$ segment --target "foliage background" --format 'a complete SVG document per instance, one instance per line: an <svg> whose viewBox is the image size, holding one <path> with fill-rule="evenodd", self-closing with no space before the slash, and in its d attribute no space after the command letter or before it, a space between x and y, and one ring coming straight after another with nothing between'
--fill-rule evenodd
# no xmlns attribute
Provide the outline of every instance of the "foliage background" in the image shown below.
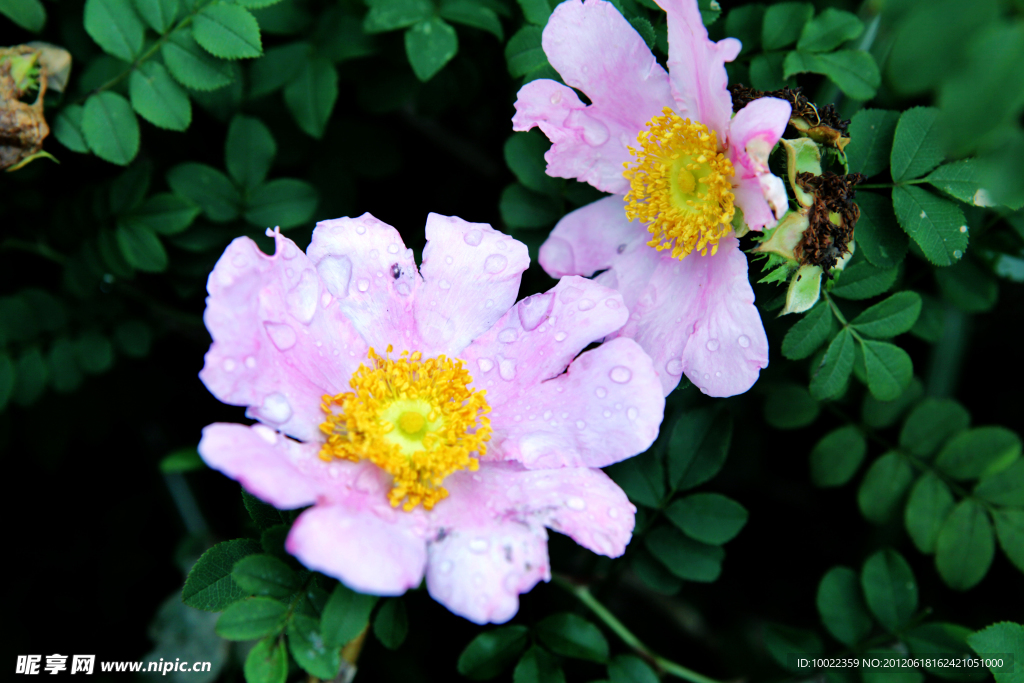
<svg viewBox="0 0 1024 683"><path fill-rule="evenodd" d="M46 94L46 116L54 132L44 145L61 163L38 159L0 181L0 448L9 467L4 504L16 581L9 584L9 654L96 653L99 659L138 659L149 653L219 661L223 680L241 680L246 648L213 636L214 616L176 606L186 571L203 550L220 540L259 536L233 482L196 464L194 448L204 424L242 419L242 411L218 403L196 379L209 340L201 321L206 276L230 238L248 233L269 249L262 228L279 223L304 248L316 220L370 212L398 229L418 254L427 211L493 224L537 248L558 216L598 196L588 187L542 176L540 156L547 144L536 134L511 136L514 94L525 78L555 77L537 47L549 7L544 0L370 1L281 0L190 5L190 0L95 0L40 4L37 0L1 0L0 28L5 46L40 39L69 49L74 65L66 92ZM996 621L1020 618L1021 560L997 549L976 585L953 590L907 534L903 517L906 489L865 493L865 470L901 436L902 413L924 397L958 400L976 425L1020 426L1019 322L1024 296L1023 82L1024 32L1020 2L888 2L780 4L703 6L713 36L738 35L747 45L730 78L765 90L798 83L818 106L834 102L847 119L865 106L898 112L916 106L937 106L934 146L949 159L975 157L971 180L993 193L1000 205L986 209L959 202L972 241L964 263L942 270L913 249L883 290L837 302L848 318L894 291L917 291L926 303L911 335L899 337L918 378L897 403L880 407L860 379L826 397L807 385L820 359L789 361L779 352L796 316L776 318L777 284L756 286L772 350L771 365L748 394L714 402L688 386L673 393L659 444L613 473L643 510L636 537L625 560L600 560L554 533L550 545L555 572L590 584L595 595L652 649L714 679L790 677L772 654L781 639L841 652L815 605L819 580L836 564L859 569L875 552L893 548L908 562L920 592L913 622L950 622L975 632ZM410 632L394 656L371 635L359 660L361 680L452 680L463 648L482 630L447 612L419 589L404 597ZM657 512L681 497L659 487L688 457L705 468L695 485L738 501L750 516L724 556L703 548L704 569L692 570L692 545ZM834 65L787 77L786 61L808 20L829 8L855 13L865 28L831 47L870 52L870 66L856 61L858 80ZM870 433L864 462L838 489L817 487L808 459L820 439L851 421ZM551 583L526 594L514 623L533 628L550 614L567 611L594 619L570 593ZM621 0L621 8L664 59L664 17L646 1ZM625 676L623 666L569 656L558 659L571 682ZM534 264L524 278L522 296L548 288L551 280ZM874 625L877 647L906 642L904 618L892 636ZM888 184L888 141L880 141L882 165L869 183ZM1019 438L1006 435L999 455L1020 456ZM872 495L893 509L871 521ZM613 657L630 651L606 629ZM1018 459L1014 517L1021 540ZM190 34L226 60L186 43Z"/></svg>

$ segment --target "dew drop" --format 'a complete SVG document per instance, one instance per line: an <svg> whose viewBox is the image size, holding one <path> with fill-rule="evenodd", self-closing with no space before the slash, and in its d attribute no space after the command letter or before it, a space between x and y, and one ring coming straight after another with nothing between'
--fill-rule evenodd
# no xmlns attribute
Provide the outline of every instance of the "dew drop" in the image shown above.
<svg viewBox="0 0 1024 683"><path fill-rule="evenodd" d="M547 420L551 418L553 413L550 411L546 411L543 416L543 420Z"/></svg>
<svg viewBox="0 0 1024 683"><path fill-rule="evenodd" d="M239 269L243 268L249 264L248 254L240 251L235 254L232 258L232 264Z"/></svg>
<svg viewBox="0 0 1024 683"><path fill-rule="evenodd" d="M486 373L490 371L494 366L494 362L489 358L479 358L477 362L479 368L482 372Z"/></svg>
<svg viewBox="0 0 1024 683"><path fill-rule="evenodd" d="M469 543L469 547L472 552L479 554L486 552L490 545L488 540L481 538L476 538Z"/></svg>
<svg viewBox="0 0 1024 683"><path fill-rule="evenodd" d="M709 339L706 344L706 348L710 351L715 351L719 348L720 342L716 339Z"/></svg>
<svg viewBox="0 0 1024 683"><path fill-rule="evenodd" d="M572 303L578 300L582 296L583 292L581 289L573 286L568 286L561 291L559 295L559 300L566 304Z"/></svg>
<svg viewBox="0 0 1024 683"><path fill-rule="evenodd" d="M558 105L562 100L562 95L560 91L555 91L550 97L550 101L552 105Z"/></svg>
<svg viewBox="0 0 1024 683"><path fill-rule="evenodd" d="M273 445L277 443L277 433L271 428L262 424L257 424L252 428L255 433L270 445Z"/></svg>
<svg viewBox="0 0 1024 683"><path fill-rule="evenodd" d="M969 230L968 229L966 225L962 225L959 229L961 233L965 233Z"/></svg>
<svg viewBox="0 0 1024 683"><path fill-rule="evenodd" d="M327 290L335 297L340 299L347 297L352 270L351 260L345 256L327 256L316 265L317 271Z"/></svg>
<svg viewBox="0 0 1024 683"><path fill-rule="evenodd" d="M710 379L710 375L706 373L703 375L703 379L706 380Z"/></svg>
<svg viewBox="0 0 1024 683"><path fill-rule="evenodd" d="M530 331L536 329L548 316L554 304L554 296L551 292L534 295L526 298L520 302L517 307L519 319L524 329Z"/></svg>
<svg viewBox="0 0 1024 683"><path fill-rule="evenodd" d="M453 257L449 255L445 257L445 260L446 264L451 265L453 264Z"/></svg>
<svg viewBox="0 0 1024 683"><path fill-rule="evenodd" d="M370 286L369 280L365 279L360 279L357 283L357 289L361 292L366 292Z"/></svg>
<svg viewBox="0 0 1024 683"><path fill-rule="evenodd" d="M683 364L681 359L677 358L671 359L666 363L666 371L671 375L677 376L682 374L683 368Z"/></svg>
<svg viewBox="0 0 1024 683"><path fill-rule="evenodd" d="M608 509L608 516L614 519L618 518L619 514L616 508L613 507Z"/></svg>
<svg viewBox="0 0 1024 683"><path fill-rule="evenodd" d="M223 365L223 369L227 372L233 372L236 367L236 362L232 359L229 358L224 360Z"/></svg>
<svg viewBox="0 0 1024 683"><path fill-rule="evenodd" d="M604 410L603 413L602 412L604 418L610 418L612 414L611 411L607 410Z"/></svg>
<svg viewBox="0 0 1024 683"><path fill-rule="evenodd" d="M489 309L489 308L493 307L494 303L493 300L489 299L485 302L485 309Z"/></svg>
<svg viewBox="0 0 1024 683"><path fill-rule="evenodd" d="M357 234L361 235L365 234L366 230L366 228L363 224L359 223L360 224L357 224L355 229L357 233Z"/></svg>
<svg viewBox="0 0 1024 683"><path fill-rule="evenodd" d="M746 335L742 335L736 340L740 347L744 348L748 348L750 345L750 339Z"/></svg>
<svg viewBox="0 0 1024 683"><path fill-rule="evenodd" d="M513 328L506 328L499 333L498 336L499 341L506 343L510 343L515 341L518 335L517 331Z"/></svg>
<svg viewBox="0 0 1024 683"><path fill-rule="evenodd" d="M451 285L448 281L441 279L438 284L439 288L443 290L446 290L450 289Z"/></svg>
<svg viewBox="0 0 1024 683"><path fill-rule="evenodd" d="M499 376L506 381L512 381L516 375L515 362L511 359L506 359L498 355L498 360Z"/></svg>
<svg viewBox="0 0 1024 683"><path fill-rule="evenodd" d="M956 250L952 253L955 259L960 259L963 255L961 250Z"/></svg>
<svg viewBox="0 0 1024 683"><path fill-rule="evenodd" d="M617 310L620 306L620 302L614 298L607 298L605 302L606 307L613 310Z"/></svg>
<svg viewBox="0 0 1024 683"><path fill-rule="evenodd" d="M292 408L286 397L278 391L265 397L259 410L260 416L266 419L279 424L286 422L292 416L293 412Z"/></svg>
<svg viewBox="0 0 1024 683"><path fill-rule="evenodd" d="M607 396L607 391L604 387L598 386L595 391L596 396L603 399Z"/></svg>
<svg viewBox="0 0 1024 683"><path fill-rule="evenodd" d="M254 368L256 365L256 359L252 356L248 356L244 362L246 367L250 369Z"/></svg>
<svg viewBox="0 0 1024 683"><path fill-rule="evenodd" d="M594 301L584 298L579 301L578 306L579 311L587 311L593 309L596 305Z"/></svg>
<svg viewBox="0 0 1024 683"><path fill-rule="evenodd" d="M631 370L624 366L616 366L610 370L609 375L610 379L615 382L620 384L624 384L630 381L632 374Z"/></svg>
<svg viewBox="0 0 1024 683"><path fill-rule="evenodd" d="M440 573L445 574L450 574L453 568L453 563L449 560L444 560L439 567Z"/></svg>
<svg viewBox="0 0 1024 683"><path fill-rule="evenodd" d="M565 505L572 510L581 511L586 508L586 502L582 498L575 496L571 496L566 500Z"/></svg>
<svg viewBox="0 0 1024 683"><path fill-rule="evenodd" d="M576 427L581 430L586 428L586 424L583 420L579 420L577 421L576 422Z"/></svg>
<svg viewBox="0 0 1024 683"><path fill-rule="evenodd" d="M319 290L319 283L315 272L311 269L307 269L302 273L298 282L295 286L286 296L286 305L290 313L300 322L309 325L316 312Z"/></svg>
<svg viewBox="0 0 1024 683"><path fill-rule="evenodd" d="M508 263L508 258L501 254L490 254L485 260L484 267L487 272L491 274L495 274L499 273L505 269Z"/></svg>
<svg viewBox="0 0 1024 683"><path fill-rule="evenodd" d="M638 410L634 407L630 407L627 411L627 416L631 421L635 421L638 416Z"/></svg>
<svg viewBox="0 0 1024 683"><path fill-rule="evenodd" d="M477 246L481 243L482 239L482 233L479 229L474 229L469 232L465 234L464 239L465 243L471 246Z"/></svg>
<svg viewBox="0 0 1024 683"><path fill-rule="evenodd" d="M720 378L722 375L721 371L716 371L715 376L717 377L715 378Z"/></svg>
<svg viewBox="0 0 1024 683"><path fill-rule="evenodd" d="M563 332L558 332L554 337L557 342L559 342L564 341L567 337L567 333Z"/></svg>
<svg viewBox="0 0 1024 683"><path fill-rule="evenodd" d="M402 296L408 296L410 293L410 287L406 282L401 282L396 285L396 291Z"/></svg>
<svg viewBox="0 0 1024 683"><path fill-rule="evenodd" d="M388 253L393 254L399 253L398 252L400 248L398 245L393 243L394 244L390 244L387 248Z"/></svg>
<svg viewBox="0 0 1024 683"><path fill-rule="evenodd" d="M264 327L268 334L274 346L281 351L285 351L293 347L297 340L295 332L289 325L282 323L265 322Z"/></svg>

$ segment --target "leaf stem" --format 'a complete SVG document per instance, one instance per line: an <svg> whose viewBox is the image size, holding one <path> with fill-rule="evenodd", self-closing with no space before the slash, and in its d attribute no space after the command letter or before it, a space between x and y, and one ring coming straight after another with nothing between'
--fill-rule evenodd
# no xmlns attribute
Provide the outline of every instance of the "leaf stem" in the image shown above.
<svg viewBox="0 0 1024 683"><path fill-rule="evenodd" d="M856 186L856 189L891 189L899 186L908 185L914 185L927 182L926 178L921 178L895 183L860 184Z"/></svg>
<svg viewBox="0 0 1024 683"><path fill-rule="evenodd" d="M552 581L571 593L593 612L598 618L624 642L636 652L651 662L659 669L664 672L693 683L719 683L718 681L693 671L681 665L656 654L645 645L600 602L594 597L586 586L573 583L565 578L555 575Z"/></svg>

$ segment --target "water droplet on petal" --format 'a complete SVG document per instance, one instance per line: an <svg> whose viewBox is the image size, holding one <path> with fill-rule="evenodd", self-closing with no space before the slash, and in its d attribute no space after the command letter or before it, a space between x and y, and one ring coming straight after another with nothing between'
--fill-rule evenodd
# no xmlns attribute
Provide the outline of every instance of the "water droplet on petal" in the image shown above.
<svg viewBox="0 0 1024 683"><path fill-rule="evenodd" d="M243 268L249 264L249 258L248 254L243 251L238 251L240 252L235 253L231 261L234 266L240 269Z"/></svg>
<svg viewBox="0 0 1024 683"><path fill-rule="evenodd" d="M295 332L289 325L282 323L265 322L264 327L268 334L274 346L281 351L285 351L291 348L295 345L297 338Z"/></svg>
<svg viewBox="0 0 1024 683"><path fill-rule="evenodd" d="M595 391L596 396L603 399L607 396L607 390L603 387L598 386Z"/></svg>
<svg viewBox="0 0 1024 683"><path fill-rule="evenodd" d="M494 362L489 358L479 358L477 362L478 366L481 371L485 373L490 371L494 366Z"/></svg>
<svg viewBox="0 0 1024 683"><path fill-rule="evenodd" d="M596 305L594 301L585 298L579 301L578 308L581 311L585 311L593 309Z"/></svg>
<svg viewBox="0 0 1024 683"><path fill-rule="evenodd" d="M748 348L750 345L750 339L746 335L742 335L737 339L737 343L743 348Z"/></svg>
<svg viewBox="0 0 1024 683"><path fill-rule="evenodd" d="M703 375L703 379L706 380L710 379L710 375L706 373Z"/></svg>
<svg viewBox="0 0 1024 683"><path fill-rule="evenodd" d="M453 568L453 563L449 560L445 560L440 564L439 568L439 572L443 574L450 574Z"/></svg>
<svg viewBox="0 0 1024 683"><path fill-rule="evenodd" d="M510 343L515 341L518 335L517 331L513 328L506 328L499 333L498 336L499 341L506 343Z"/></svg>
<svg viewBox="0 0 1024 683"><path fill-rule="evenodd" d="M352 270L351 260L345 256L327 256L320 261L316 267L320 277L329 292L335 297L341 299L347 297Z"/></svg>
<svg viewBox="0 0 1024 683"><path fill-rule="evenodd" d="M259 411L260 417L279 424L286 422L292 415L293 411L286 397L278 391L265 397Z"/></svg>
<svg viewBox="0 0 1024 683"><path fill-rule="evenodd" d="M583 295L583 291L579 288L574 286L569 286L560 291L559 298L563 303L568 304L575 302Z"/></svg>
<svg viewBox="0 0 1024 683"><path fill-rule="evenodd" d="M387 248L388 253L393 254L399 253L398 252L400 248L398 244L390 244Z"/></svg>
<svg viewBox="0 0 1024 683"><path fill-rule="evenodd" d="M232 359L228 358L223 361L223 369L227 372L233 372L236 367L236 362Z"/></svg>
<svg viewBox="0 0 1024 683"><path fill-rule="evenodd" d="M252 356L248 356L244 361L247 368L251 369L256 366L256 359Z"/></svg>
<svg viewBox="0 0 1024 683"><path fill-rule="evenodd" d="M266 425L258 424L252 428L254 432L270 445L276 444L277 440L277 432Z"/></svg>
<svg viewBox="0 0 1024 683"><path fill-rule="evenodd" d="M443 290L446 290L450 289L451 285L448 281L441 279L438 284L439 288Z"/></svg>
<svg viewBox="0 0 1024 683"><path fill-rule="evenodd" d="M515 378L516 372L514 359L506 359L499 355L498 357L499 376L504 380L511 381Z"/></svg>
<svg viewBox="0 0 1024 683"><path fill-rule="evenodd" d="M554 303L554 295L549 292L530 296L519 302L517 308L520 321L524 329L528 331L534 330L546 319L552 308Z"/></svg>
<svg viewBox="0 0 1024 683"><path fill-rule="evenodd" d="M616 366L608 373L611 380L617 383L624 384L630 381L632 374L631 370L624 366Z"/></svg>
<svg viewBox="0 0 1024 683"><path fill-rule="evenodd" d="M716 371L715 376L717 377L715 378L720 378L722 375L721 371Z"/></svg>
<svg viewBox="0 0 1024 683"><path fill-rule="evenodd" d="M550 419L552 416L552 412L550 411L546 411L543 416L543 419L546 420Z"/></svg>
<svg viewBox="0 0 1024 683"><path fill-rule="evenodd" d="M677 359L670 359L666 364L666 371L671 375L677 376L682 374L683 368L683 364L681 359L675 358Z"/></svg>
<svg viewBox="0 0 1024 683"><path fill-rule="evenodd" d="M581 430L586 428L586 424L583 420L579 420L577 421L576 422L576 427Z"/></svg>
<svg viewBox="0 0 1024 683"><path fill-rule="evenodd" d="M612 507L608 509L608 516L614 519L618 518L619 514L616 508Z"/></svg>
<svg viewBox="0 0 1024 683"><path fill-rule="evenodd" d="M366 228L363 224L359 223L358 222L355 228L357 234L361 235L365 234L366 230Z"/></svg>
<svg viewBox="0 0 1024 683"><path fill-rule="evenodd" d="M719 348L720 342L716 339L709 339L706 344L706 348L710 351L715 351Z"/></svg>
<svg viewBox="0 0 1024 683"><path fill-rule="evenodd" d="M627 411L627 417L631 420L636 420L638 416L638 410L634 407L630 407Z"/></svg>
<svg viewBox="0 0 1024 683"><path fill-rule="evenodd" d="M482 232L478 229L474 229L469 232L465 234L464 239L465 243L471 246L477 246L481 243L482 239Z"/></svg>
<svg viewBox="0 0 1024 683"><path fill-rule="evenodd" d="M605 302L606 307L610 309L615 310L619 308L621 304L617 299L613 298L607 298Z"/></svg>
<svg viewBox="0 0 1024 683"><path fill-rule="evenodd" d="M554 105L558 105L562 100L562 93L559 91L555 91L550 97L550 102Z"/></svg>
<svg viewBox="0 0 1024 683"><path fill-rule="evenodd" d="M290 313L300 322L304 324L309 324L314 316L316 311L319 292L319 283L315 272L311 269L306 269L301 275L299 280L292 290L286 295L286 305Z"/></svg>
<svg viewBox="0 0 1024 683"><path fill-rule="evenodd" d="M445 257L445 263L449 265L453 264L453 257L449 255Z"/></svg>
<svg viewBox="0 0 1024 683"><path fill-rule="evenodd" d="M479 554L486 552L490 545L489 540L481 538L476 538L469 543L469 547L472 552Z"/></svg>
<svg viewBox="0 0 1024 683"><path fill-rule="evenodd" d="M604 418L610 418L612 414L611 411L607 410L604 410L603 413L602 412Z"/></svg>
<svg viewBox="0 0 1024 683"><path fill-rule="evenodd" d="M357 289L361 292L366 292L370 286L369 280L365 279L360 279L357 283Z"/></svg>
<svg viewBox="0 0 1024 683"><path fill-rule="evenodd" d="M564 341L567 337L567 333L563 332L558 332L554 337L557 342L559 342Z"/></svg>
<svg viewBox="0 0 1024 683"><path fill-rule="evenodd" d="M501 254L490 254L485 260L484 267L487 272L491 274L495 274L499 273L505 269L508 263L508 258Z"/></svg>
<svg viewBox="0 0 1024 683"><path fill-rule="evenodd" d="M401 282L396 285L396 291L402 296L408 296L411 290L408 284L404 282Z"/></svg>
<svg viewBox="0 0 1024 683"><path fill-rule="evenodd" d="M489 299L485 302L485 309L489 309L489 308L493 307L494 303L493 300Z"/></svg>
<svg viewBox="0 0 1024 683"><path fill-rule="evenodd" d="M565 505L572 510L581 511L586 508L586 503L581 497L571 496L566 500Z"/></svg>

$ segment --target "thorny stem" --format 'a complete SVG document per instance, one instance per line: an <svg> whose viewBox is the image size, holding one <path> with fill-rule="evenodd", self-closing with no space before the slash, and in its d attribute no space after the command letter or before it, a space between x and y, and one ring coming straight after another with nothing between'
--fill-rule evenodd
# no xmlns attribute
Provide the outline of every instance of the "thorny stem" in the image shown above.
<svg viewBox="0 0 1024 683"><path fill-rule="evenodd" d="M645 645L600 602L594 597L586 586L575 584L560 576L554 575L553 582L571 593L593 612L598 618L624 642L636 652L656 666L659 670L685 680L695 683L719 683L718 681L693 671L681 665L657 655Z"/></svg>

